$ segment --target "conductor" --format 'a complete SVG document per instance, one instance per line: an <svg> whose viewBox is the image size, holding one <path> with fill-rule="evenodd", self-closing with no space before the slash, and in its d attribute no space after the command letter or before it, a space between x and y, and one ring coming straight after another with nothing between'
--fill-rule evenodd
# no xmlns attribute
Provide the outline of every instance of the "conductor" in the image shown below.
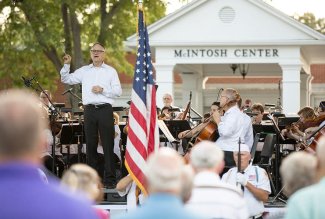
<svg viewBox="0 0 325 219"><path fill-rule="evenodd" d="M91 47L90 52L92 63L78 69L73 73L69 74L70 70L71 56L67 54L64 57L64 65L60 72L62 82L70 85L82 83L82 99L84 107L84 120L86 140L87 150L87 156L88 164L95 169L98 170L97 160L98 132L99 134L103 145L104 157L104 185L108 188L114 188L116 184L116 174L114 162L114 154L113 150L114 146L114 128L113 111L112 106L114 99L122 94L122 91L117 71L112 67L104 63L105 53L105 47L96 41Z"/></svg>

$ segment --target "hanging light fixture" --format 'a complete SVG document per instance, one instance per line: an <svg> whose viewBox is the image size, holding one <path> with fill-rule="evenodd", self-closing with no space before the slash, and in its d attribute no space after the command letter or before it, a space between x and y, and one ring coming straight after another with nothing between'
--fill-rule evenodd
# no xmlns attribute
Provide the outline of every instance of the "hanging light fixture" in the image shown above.
<svg viewBox="0 0 325 219"><path fill-rule="evenodd" d="M229 65L233 72L234 75L236 71L239 67L239 71L240 73L243 77L244 80L245 78L248 73L249 68L249 64L231 64Z"/></svg>
<svg viewBox="0 0 325 219"><path fill-rule="evenodd" d="M233 73L234 74L235 74L237 67L238 69L238 64L230 64L230 68L232 69Z"/></svg>

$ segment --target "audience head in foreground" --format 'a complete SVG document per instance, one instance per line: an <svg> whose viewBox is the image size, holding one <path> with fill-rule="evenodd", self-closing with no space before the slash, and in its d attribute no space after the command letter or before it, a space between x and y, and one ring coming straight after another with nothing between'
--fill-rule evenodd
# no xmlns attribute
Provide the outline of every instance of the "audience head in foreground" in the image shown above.
<svg viewBox="0 0 325 219"><path fill-rule="evenodd" d="M222 171L224 167L224 153L214 142L206 141L202 141L194 146L190 155L190 162L196 174L194 180L194 187L192 191L192 196L186 204L186 208L194 213L198 214L204 218L248 218L248 212L246 204L241 192L234 186L228 184L221 181L219 175Z"/></svg>
<svg viewBox="0 0 325 219"><path fill-rule="evenodd" d="M97 218L95 213L88 202L69 196L56 185L45 183L39 171L40 163L40 153L45 144L45 137L43 133L46 123L43 118L42 110L39 106L39 100L36 96L29 92L21 90L8 90L0 92L0 174L1 178L0 183L0 212L1 218L27 218L40 219L44 218L51 219L61 218L63 219L67 218L90 219ZM17 210L17 203L23 203ZM54 207L59 210L53 211Z"/></svg>
<svg viewBox="0 0 325 219"><path fill-rule="evenodd" d="M164 218L173 219L186 218L190 219L199 218L185 210L181 199L182 185L182 170L184 167L184 161L176 151L170 148L163 147L150 155L147 161L146 176L149 195L142 206L134 211L129 213L121 218L134 219L147 219L151 218L160 219L166 219Z"/></svg>
<svg viewBox="0 0 325 219"><path fill-rule="evenodd" d="M280 171L282 178L283 185L285 185L284 187L285 195L290 196L295 192L300 189L308 186L314 183L316 179L316 171L317 161L316 157L303 151L299 151L291 154L283 160L282 165L281 163Z"/></svg>
<svg viewBox="0 0 325 219"><path fill-rule="evenodd" d="M289 199L287 206L287 212L285 218L290 219L321 218L325 218L325 209L321 203L324 203L325 199L325 155L324 157L325 151L325 138L323 137L319 139L316 151L317 164L316 171L317 177L319 180L319 182L315 184L299 190L292 195Z"/></svg>

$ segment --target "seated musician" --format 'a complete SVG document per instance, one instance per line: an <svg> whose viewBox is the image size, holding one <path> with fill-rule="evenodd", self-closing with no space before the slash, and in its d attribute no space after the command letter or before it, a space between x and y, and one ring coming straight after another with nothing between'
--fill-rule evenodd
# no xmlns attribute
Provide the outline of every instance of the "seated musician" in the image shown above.
<svg viewBox="0 0 325 219"><path fill-rule="evenodd" d="M311 122L305 122L307 123L306 126L310 126L311 127L306 127L305 134L305 138L307 138L308 139L310 135L312 135L314 132L319 131L317 130L325 125L325 101L321 101L317 110L317 112L318 116Z"/></svg>
<svg viewBox="0 0 325 219"><path fill-rule="evenodd" d="M205 126L205 122L204 121L197 126L191 130L186 130L184 131L179 133L178 136L179 139L188 138L190 138L194 136L200 132ZM207 114L210 116L205 116L207 120L213 113L219 109L219 103L214 101L210 107L210 112Z"/></svg>
<svg viewBox="0 0 325 219"><path fill-rule="evenodd" d="M259 103L255 103L251 108L253 114L257 114L252 117L252 124L255 125L262 124L262 122L264 111L264 107Z"/></svg>
<svg viewBox="0 0 325 219"><path fill-rule="evenodd" d="M307 106L307 107L302 108L298 113L298 114L300 117L299 121L298 122L293 124L289 127L285 129L282 130L282 134L290 138L300 142L304 141L306 138L306 134L303 129L304 127L304 122L313 120L317 117L315 113L313 108Z"/></svg>
<svg viewBox="0 0 325 219"><path fill-rule="evenodd" d="M161 111L159 118L165 120L175 119L179 119L183 116L178 112L181 112L181 110L179 107L175 106L172 105L173 101L173 98L171 94L167 93L163 95L163 103L164 105Z"/></svg>

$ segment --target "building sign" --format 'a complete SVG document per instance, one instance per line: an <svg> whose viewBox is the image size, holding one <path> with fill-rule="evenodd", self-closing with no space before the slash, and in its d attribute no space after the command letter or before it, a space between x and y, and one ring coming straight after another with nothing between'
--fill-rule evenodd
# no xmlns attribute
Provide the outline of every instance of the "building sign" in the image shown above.
<svg viewBox="0 0 325 219"><path fill-rule="evenodd" d="M258 58L279 57L279 53L278 49L270 48L252 48L232 49L224 48L226 49L210 48L202 48L198 49L174 49L174 57L177 58L228 58L232 57L243 58L251 57Z"/></svg>

